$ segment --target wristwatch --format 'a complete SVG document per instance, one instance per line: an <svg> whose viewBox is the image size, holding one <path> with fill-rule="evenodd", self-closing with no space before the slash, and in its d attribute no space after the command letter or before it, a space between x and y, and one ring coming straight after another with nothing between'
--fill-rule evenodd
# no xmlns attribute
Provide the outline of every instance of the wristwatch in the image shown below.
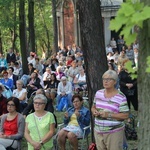
<svg viewBox="0 0 150 150"><path fill-rule="evenodd" d="M108 114L108 118L109 120L112 119L112 113L109 112Z"/></svg>

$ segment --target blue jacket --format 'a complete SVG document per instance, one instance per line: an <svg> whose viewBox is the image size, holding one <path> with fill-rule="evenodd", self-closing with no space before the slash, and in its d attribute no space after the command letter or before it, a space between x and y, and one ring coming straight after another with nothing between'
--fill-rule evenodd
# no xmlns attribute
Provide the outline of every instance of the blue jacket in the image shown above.
<svg viewBox="0 0 150 150"><path fill-rule="evenodd" d="M85 108L87 107L82 106L80 110L79 109L80 116L78 117L77 118L78 123L80 127L82 130L83 132L83 128L90 125L90 113L89 109ZM67 110L68 114L68 118L65 118L64 116L64 124L67 125L68 125L68 124L70 121L70 119L72 115L75 111L74 107L72 107ZM90 131L90 130L89 128L86 132L87 135Z"/></svg>
<svg viewBox="0 0 150 150"><path fill-rule="evenodd" d="M2 78L0 81L0 84L1 82L4 86L8 86L8 89L9 87L12 91L13 89L13 80L8 78L7 82L6 83L5 79Z"/></svg>

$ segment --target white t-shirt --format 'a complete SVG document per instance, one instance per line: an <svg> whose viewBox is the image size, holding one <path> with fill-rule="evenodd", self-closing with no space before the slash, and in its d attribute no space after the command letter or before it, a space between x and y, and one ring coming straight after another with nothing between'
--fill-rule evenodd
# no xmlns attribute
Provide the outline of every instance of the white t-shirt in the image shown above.
<svg viewBox="0 0 150 150"><path fill-rule="evenodd" d="M13 90L13 96L19 98L21 97L23 93L27 92L28 91L24 88L23 87L21 91L18 91L18 89ZM25 100L24 100L20 102L26 103L27 102L27 98L26 96Z"/></svg>
<svg viewBox="0 0 150 150"><path fill-rule="evenodd" d="M84 73L84 76L82 76L79 74L77 74L76 77L78 80L79 81L87 82L86 81L86 75Z"/></svg>

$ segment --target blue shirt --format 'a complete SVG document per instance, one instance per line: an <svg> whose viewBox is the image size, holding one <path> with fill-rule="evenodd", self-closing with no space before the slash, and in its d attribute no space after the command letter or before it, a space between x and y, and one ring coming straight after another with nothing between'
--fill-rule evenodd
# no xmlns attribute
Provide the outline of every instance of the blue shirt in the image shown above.
<svg viewBox="0 0 150 150"><path fill-rule="evenodd" d="M3 79L0 80L0 84L1 83L5 86L6 86L12 90L13 88L13 80L8 78L7 80Z"/></svg>

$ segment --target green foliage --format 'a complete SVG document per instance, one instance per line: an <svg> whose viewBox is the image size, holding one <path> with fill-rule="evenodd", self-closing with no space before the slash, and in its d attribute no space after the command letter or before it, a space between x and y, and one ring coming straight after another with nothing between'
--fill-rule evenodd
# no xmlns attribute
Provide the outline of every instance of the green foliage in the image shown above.
<svg viewBox="0 0 150 150"><path fill-rule="evenodd" d="M112 30L119 31L122 26L123 28L123 29L120 34L124 36L125 42L126 40L127 45L129 45L134 42L137 36L137 33L131 33L131 30L136 26L140 28L144 27L143 26L143 21L150 18L150 7L148 6L144 6L144 4L140 2L138 1L140 0L134 0L134 2L131 0L127 0L126 2L122 3L121 8L118 10L116 18L111 21L110 24L110 29Z"/></svg>
<svg viewBox="0 0 150 150"><path fill-rule="evenodd" d="M125 63L125 68L127 69L130 74L132 79L138 78L137 77L137 68L133 68L132 65L132 63L133 62L129 61Z"/></svg>
<svg viewBox="0 0 150 150"><path fill-rule="evenodd" d="M14 30L14 26L16 29L17 38L15 42L17 51L18 50L20 49L19 29L19 0L0 0L0 28L2 41L3 51L6 52L8 48L12 47L12 31ZM50 38L50 43L54 42L53 41L53 32L52 15L51 0L44 0L40 1L38 0L34 0L35 5L34 8L35 12L34 10L35 16L34 15L35 23L35 38L36 46L38 54L42 55L42 50L47 50L47 41L48 43L45 27L46 25ZM26 1L25 6L26 23L26 27L28 30L28 1ZM27 35L27 43L28 41L28 35L29 33L27 29L26 31ZM15 4L16 5L16 15L15 13ZM16 16L16 20L13 18L15 18L15 14Z"/></svg>

